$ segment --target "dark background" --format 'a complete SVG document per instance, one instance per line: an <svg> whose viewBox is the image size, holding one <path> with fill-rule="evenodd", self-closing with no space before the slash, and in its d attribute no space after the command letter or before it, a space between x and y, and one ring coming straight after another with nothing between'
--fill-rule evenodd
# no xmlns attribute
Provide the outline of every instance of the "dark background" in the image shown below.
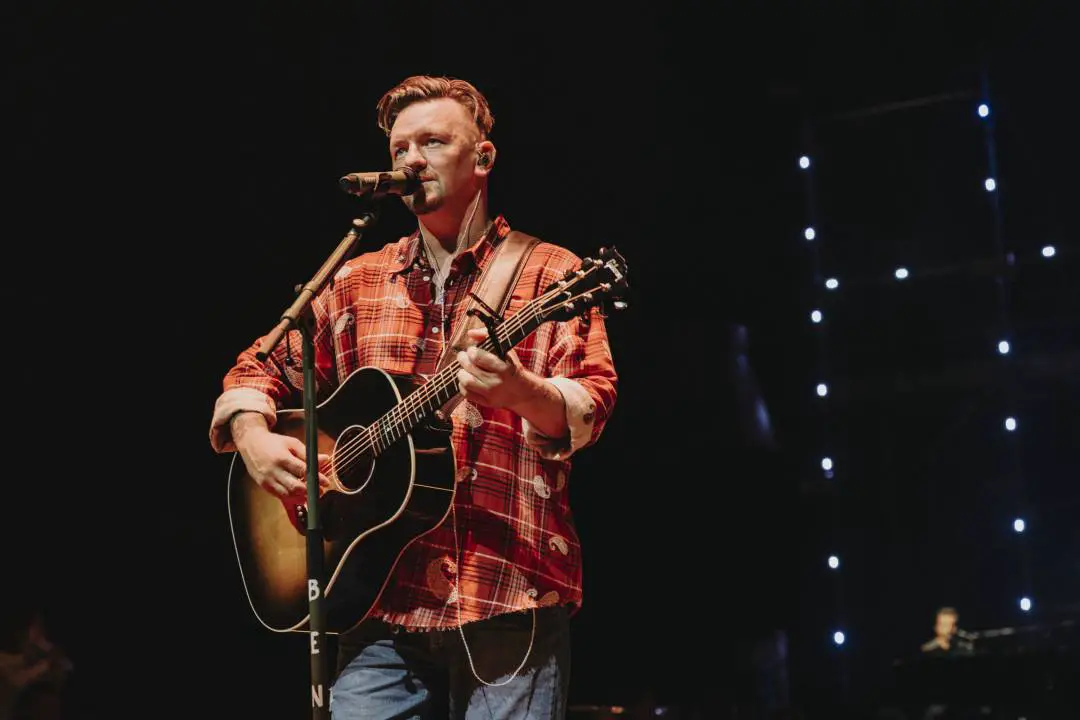
<svg viewBox="0 0 1080 720"><path fill-rule="evenodd" d="M76 662L75 717L299 716L307 711L306 638L274 635L258 626L242 594L224 510L228 458L211 454L206 433L222 376L242 348L268 329L345 233L358 206L335 185L342 173L387 167L385 139L375 124L375 103L384 91L411 73L447 74L468 79L487 94L495 117L492 201L514 226L586 255L614 243L632 269L631 308L608 323L621 383L619 405L600 444L577 457L571 490L585 551L586 600L576 619L572 702L722 707L744 682L749 643L771 627L788 630L792 695L806 709L872 701L889 678L891 661L915 654L941 604L957 605L968 629L1060 622L1080 609L1077 290L1075 69L1066 11L1031 3L764 3L728 10L686 5L451 3L293 5L36 3L7 11L5 299L8 321L2 367L9 397L3 593L11 609L41 603ZM748 328L751 360L774 427L776 449L753 448L742 434L729 369L731 325ZM1002 225L983 186L990 148L974 107L989 97ZM372 249L409 231L411 217L390 201L365 241ZM1007 251L1016 257L1003 295L993 273ZM994 348L1006 331L1005 308L1014 353L1001 359ZM834 478L824 479L818 463L826 452L837 462ZM842 279L838 293L821 293L825 274ZM1000 423L1011 411L1020 432L1006 436ZM803 152L813 155L812 176L796 166ZM1010 530L1017 514L1029 521L1024 537ZM891 278L900 263L913 273L903 285ZM839 574L824 565L831 551L843 558ZM827 403L813 394L820 380L831 383ZM814 306L827 314L822 327L807 321ZM1017 609L1022 594L1035 598L1032 614ZM843 648L830 642L836 628L848 633ZM801 236L812 221L819 235L813 244Z"/></svg>

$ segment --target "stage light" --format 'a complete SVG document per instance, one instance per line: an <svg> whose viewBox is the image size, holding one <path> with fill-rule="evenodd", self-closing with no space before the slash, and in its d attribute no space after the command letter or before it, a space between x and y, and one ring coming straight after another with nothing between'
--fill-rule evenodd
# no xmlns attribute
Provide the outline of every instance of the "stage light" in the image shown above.
<svg viewBox="0 0 1080 720"><path fill-rule="evenodd" d="M815 239L816 235L815 229L812 227L807 227L804 231L804 236L806 240L811 241Z"/></svg>
<svg viewBox="0 0 1080 720"><path fill-rule="evenodd" d="M1043 257L1048 258L1054 257L1056 254L1056 248L1051 245L1047 245L1042 248L1041 253Z"/></svg>
<svg viewBox="0 0 1080 720"><path fill-rule="evenodd" d="M835 290L838 286L838 280L835 278L828 278L825 283L826 288L831 290Z"/></svg>
<svg viewBox="0 0 1080 720"><path fill-rule="evenodd" d="M839 568L839 559L836 555L831 555L828 559L828 564L830 568L835 569Z"/></svg>
<svg viewBox="0 0 1080 720"><path fill-rule="evenodd" d="M799 164L800 168L804 169L808 169L810 166L810 158L804 155L799 158Z"/></svg>
<svg viewBox="0 0 1080 720"><path fill-rule="evenodd" d="M994 243L1007 268L1016 266L1016 252L1007 248L1005 226L1003 222L999 198L995 197L988 206L995 228ZM983 135L987 162L987 172L983 181L985 192L995 193L997 189L997 174L995 157L997 153L993 124L988 122L984 127ZM1018 460L1012 470L1014 480L1012 493L1016 508L1026 508L1025 472ZM986 118L990 115L989 99L989 84L984 72L981 97L987 101L976 104L979 118ZM1008 292L1001 296L1004 301L999 306L1001 327L1007 327L1010 310ZM1011 353L1011 338L1004 331L997 344L998 353L1003 356ZM1022 576L1030 577L1030 562L1026 550L1020 553L1019 562ZM1014 517L1011 528L1019 535L1025 535L1026 523L1022 517ZM1005 417L1003 422L1005 430L1011 433L1017 430L1018 420L1011 415ZM1026 613L1033 607L1030 597L1018 597L1019 608ZM1004 378L1005 389L1015 391L1019 390L1016 378ZM1042 252L1044 259L1055 255L1053 246L1043 245ZM1026 545L1027 537L1016 538ZM1007 406L1011 410L1017 410L1022 408ZM1026 354L1029 350L1026 344L1023 349Z"/></svg>
<svg viewBox="0 0 1080 720"><path fill-rule="evenodd" d="M846 639L845 634L841 631L835 631L833 637L834 643L838 646L843 645Z"/></svg>
<svg viewBox="0 0 1080 720"><path fill-rule="evenodd" d="M823 470L828 471L832 470L833 466L833 462L831 458L827 457L824 457L821 462L821 467L822 465Z"/></svg>
<svg viewBox="0 0 1080 720"><path fill-rule="evenodd" d="M817 324L821 322L823 318L822 314L820 310L813 310L810 315L811 319L813 323Z"/></svg>
<svg viewBox="0 0 1080 720"><path fill-rule="evenodd" d="M828 386L824 383L819 383L816 387L816 392L819 397L823 397L827 396L828 392Z"/></svg>
<svg viewBox="0 0 1080 720"><path fill-rule="evenodd" d="M903 267L898 267L894 274L897 280L901 280L905 279L910 275L907 269Z"/></svg>

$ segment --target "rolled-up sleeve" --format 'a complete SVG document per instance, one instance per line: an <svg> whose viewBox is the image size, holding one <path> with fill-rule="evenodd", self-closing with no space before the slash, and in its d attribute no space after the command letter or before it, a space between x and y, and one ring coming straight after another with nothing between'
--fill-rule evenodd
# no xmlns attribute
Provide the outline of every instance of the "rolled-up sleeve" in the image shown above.
<svg viewBox="0 0 1080 720"><path fill-rule="evenodd" d="M575 380L563 377L546 378L546 381L558 390L563 397L566 408L566 420L569 430L569 437L552 438L536 430L527 420L523 418L523 427L526 441L538 451L544 459L564 460L592 440L595 421L595 402L587 390Z"/></svg>
<svg viewBox="0 0 1080 720"><path fill-rule="evenodd" d="M236 447L232 440L229 424L232 418L240 412L257 412L263 415L269 427L273 427L276 421L276 403L269 395L257 389L244 387L234 387L223 392L217 399L211 421L210 442L212 449L219 453L236 451Z"/></svg>
<svg viewBox="0 0 1080 720"><path fill-rule="evenodd" d="M209 438L212 449L219 453L236 451L229 424L237 413L250 411L262 414L271 428L275 425L278 410L290 399L295 399L297 405L302 404L303 377L300 354L302 339L298 330L290 330L287 337L277 344L265 362L256 358L263 339L259 338L240 354L223 379L222 393L216 399L210 423ZM333 350L327 330L327 313L323 302L318 299L312 304L319 327L315 336L315 372L317 393L325 393L333 388L335 381Z"/></svg>
<svg viewBox="0 0 1080 720"><path fill-rule="evenodd" d="M612 413L616 402L618 380L602 315L595 309L583 317L560 323L554 333L546 381L559 390L565 402L568 435L560 438L546 437L523 419L523 429L526 441L546 459L565 460L579 450L596 442Z"/></svg>

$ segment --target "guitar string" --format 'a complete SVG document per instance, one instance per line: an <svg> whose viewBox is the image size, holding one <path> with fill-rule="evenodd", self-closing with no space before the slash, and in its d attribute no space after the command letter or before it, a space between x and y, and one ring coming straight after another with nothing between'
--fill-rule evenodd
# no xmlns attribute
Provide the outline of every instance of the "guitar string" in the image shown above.
<svg viewBox="0 0 1080 720"><path fill-rule="evenodd" d="M354 460L376 447L381 430L374 430L387 424L387 419L395 416L397 410L391 410L366 428L357 438L349 441L335 453L336 458L340 454L340 458L334 465L347 471ZM407 396L402 402L402 406L409 406L408 414L413 413L431 398L446 390L462 366L454 359L419 390ZM507 335L520 329L525 323L526 318L519 312L512 324L517 327L507 327ZM488 340L482 345L487 349L494 349L493 344ZM502 335L503 327L498 327L497 334ZM391 421L399 422L402 417ZM532 312L539 317L534 308ZM506 337L499 337L500 342Z"/></svg>
<svg viewBox="0 0 1080 720"><path fill-rule="evenodd" d="M400 412L392 411L370 425L356 438L346 443L335 455L337 459L334 465L347 472L355 460L377 446L382 432L379 427L386 424L386 418L393 417L398 424L406 415L411 416L416 412L430 399L437 396L449 388L461 367L458 361L454 360L427 383L424 388L409 395L401 404L408 409ZM505 326L500 326L496 331L499 340L504 341L511 335L521 329L529 320L541 317L538 307L526 308ZM486 341L480 346L490 351L495 350L492 341ZM397 435L396 430L392 430L390 434ZM392 444L392 439L386 446Z"/></svg>
<svg viewBox="0 0 1080 720"><path fill-rule="evenodd" d="M401 435L394 426L416 411L421 409L422 405L448 388L452 381L450 376L455 376L460 367L452 364L450 368L454 371L446 373L447 377L440 378L443 372L438 373L424 388L407 396L401 404L392 409L370 425L366 430L368 444L362 452L376 447L383 430L390 430L386 433L390 440L388 445L398 439ZM515 318L506 322L508 332L500 333L504 326L496 327L496 335L507 335L521 329L528 318L528 312L532 312L535 319L539 317L538 308L553 297L566 291L566 286L554 288L530 302ZM577 282L586 278L596 270L596 265L586 270L582 269ZM583 293L565 300L564 303L570 303L582 298ZM596 287L584 292L596 291ZM502 342L506 338L497 338ZM379 434L374 434L377 427ZM392 427L386 428L388 424Z"/></svg>
<svg viewBox="0 0 1080 720"><path fill-rule="evenodd" d="M370 425L356 438L348 442L334 454L338 457L335 467L347 472L355 461L369 451L377 448L384 430L390 430L387 434L390 438L387 447L401 436L393 426L385 428L388 423L400 425L401 421L421 408L425 403L450 387L453 379L462 366L455 359L420 389L407 396L400 405L389 411ZM495 329L500 342L505 341L506 337L522 328L528 319L540 318L539 306L566 289L556 288L530 302L531 308L525 308L504 324ZM563 303L573 303L595 288L569 298ZM490 350L491 341L486 341L483 346Z"/></svg>
<svg viewBox="0 0 1080 720"><path fill-rule="evenodd" d="M372 423L356 438L348 442L335 452L336 459L335 466L346 472L351 466L353 461L376 446L383 429L389 423L399 423L406 415L410 416L429 400L447 389L461 367L455 359L420 389L407 396L398 407L394 408ZM508 336L519 330L530 320L540 317L539 308L555 296L565 291L565 287L556 287L537 297L512 318L496 328L496 335L499 341L505 341ZM481 346L487 349L494 349L489 339ZM573 296L563 303L577 301L582 295ZM592 272L591 268L580 278L582 279Z"/></svg>
<svg viewBox="0 0 1080 720"><path fill-rule="evenodd" d="M422 408L426 402L453 386L453 380L461 367L455 359L449 366L439 373L419 391L412 393L397 406L367 427L361 437L352 442L360 443L359 450L361 454L373 449L379 451L388 447L405 433L401 429L403 420L414 413ZM507 321L507 332L501 332L504 327L495 328L499 341L505 341L507 336L521 329L528 320L540 317L538 309L542 302L537 302L530 308L525 308L515 316L515 320ZM582 298L587 292L572 296L563 303L572 303ZM556 289L537 299L547 301L547 295L556 294L562 290ZM489 340L482 345L487 349L494 349ZM378 447L385 436L387 440L385 447ZM350 457L357 457L354 452ZM443 403L449 401L449 396Z"/></svg>

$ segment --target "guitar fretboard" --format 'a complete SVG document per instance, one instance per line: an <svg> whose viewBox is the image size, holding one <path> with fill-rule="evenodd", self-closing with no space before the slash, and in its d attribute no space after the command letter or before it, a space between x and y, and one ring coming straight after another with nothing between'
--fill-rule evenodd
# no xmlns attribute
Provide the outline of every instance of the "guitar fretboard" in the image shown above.
<svg viewBox="0 0 1080 720"><path fill-rule="evenodd" d="M368 439L364 444L376 456L405 435L454 397L458 389L457 376L462 365L455 359L440 370L426 382L410 393L395 406L366 429ZM544 322L543 305L550 297L546 294L529 302L511 318L495 326L495 335L502 347L513 348ZM496 349L495 341L489 337L479 347L494 353Z"/></svg>

